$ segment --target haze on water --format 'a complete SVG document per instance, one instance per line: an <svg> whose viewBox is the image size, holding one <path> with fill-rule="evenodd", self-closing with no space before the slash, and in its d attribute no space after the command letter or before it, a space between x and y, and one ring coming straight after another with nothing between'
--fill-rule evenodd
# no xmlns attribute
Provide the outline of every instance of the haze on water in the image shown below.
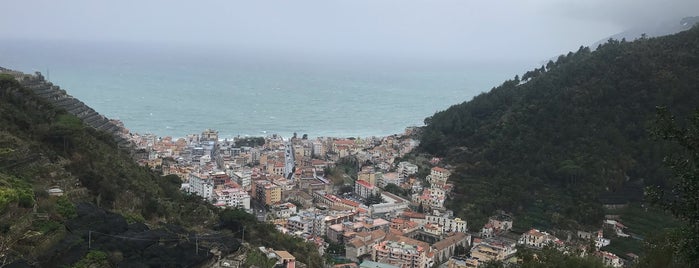
<svg viewBox="0 0 699 268"><path fill-rule="evenodd" d="M0 66L28 72L41 71L52 81L108 117L120 119L133 131L176 136L199 132L205 128L218 129L223 136L304 133L314 136L358 136L383 135L400 132L407 126L421 124L423 119L436 111L466 100L558 55L640 24L681 18L699 10L699 2L686 0L668 2L659 0L509 1L322 1L318 0L233 2L223 1L172 3L168 1L123 1L117 2L28 0L5 3L0 26Z"/></svg>

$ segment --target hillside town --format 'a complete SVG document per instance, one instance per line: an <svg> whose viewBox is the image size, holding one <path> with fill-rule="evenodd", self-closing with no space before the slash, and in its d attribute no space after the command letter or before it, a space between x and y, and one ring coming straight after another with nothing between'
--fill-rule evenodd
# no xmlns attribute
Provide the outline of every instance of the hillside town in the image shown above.
<svg viewBox="0 0 699 268"><path fill-rule="evenodd" d="M320 254L337 261L336 267L447 267L451 268L478 267L494 260L506 265L521 262L516 253L523 248L534 250L553 248L564 253L595 256L610 267L622 267L638 258L633 252L621 257L601 249L611 243L603 233L609 231L623 237L625 227L620 221L609 219L601 223L599 230L580 230L575 234L534 229L523 232L513 230L513 217L505 211L495 211L484 226L469 226L467 220L456 217L454 212L445 207L454 186L449 179L454 170L437 158L431 158L426 168L401 159L418 145L418 141L411 138L414 128L408 128L404 134L384 137L352 138L336 138L322 137L310 139L305 135L286 139L278 135L221 139L217 131L208 129L199 134L192 134L180 139L134 134L130 137L137 146L136 157L140 164L160 171L165 175L177 175L183 180L182 191L198 196L218 207L242 209L256 216L258 220L272 223L281 232L315 244ZM260 248L261 253L277 261L283 267L305 267L289 252ZM356 178L336 170L356 169Z"/></svg>

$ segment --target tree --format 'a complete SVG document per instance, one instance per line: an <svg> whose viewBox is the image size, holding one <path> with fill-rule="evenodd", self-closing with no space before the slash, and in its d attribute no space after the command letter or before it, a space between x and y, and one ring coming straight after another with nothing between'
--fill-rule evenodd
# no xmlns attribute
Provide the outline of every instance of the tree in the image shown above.
<svg viewBox="0 0 699 268"><path fill-rule="evenodd" d="M658 107L654 126L651 130L651 134L656 138L672 142L680 147L682 151L664 159L665 164L672 170L673 176L670 180L671 185L669 188L655 187L647 187L646 196L649 201L669 211L685 224L677 231L675 252L691 267L699 267L699 108L694 113L688 120L688 127L680 127L671 113L665 107Z"/></svg>
<svg viewBox="0 0 699 268"><path fill-rule="evenodd" d="M369 206L375 204L379 204L383 202L384 201L380 193L375 193L377 194L370 194L366 199L364 203L365 205Z"/></svg>
<svg viewBox="0 0 699 268"><path fill-rule="evenodd" d="M406 192L404 189L397 185L392 183L390 183L384 187L384 190L393 194L401 196L407 196Z"/></svg>

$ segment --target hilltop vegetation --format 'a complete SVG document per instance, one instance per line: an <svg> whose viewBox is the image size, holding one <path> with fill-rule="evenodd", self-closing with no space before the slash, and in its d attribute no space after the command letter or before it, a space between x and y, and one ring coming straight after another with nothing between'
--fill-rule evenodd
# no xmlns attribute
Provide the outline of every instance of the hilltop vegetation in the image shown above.
<svg viewBox="0 0 699 268"><path fill-rule="evenodd" d="M677 149L677 145L654 141L648 132L658 106L666 106L673 114L688 115L696 108L699 97L699 28L695 28L675 35L651 39L645 38L632 42L611 40L594 51L584 47L530 71L468 101L451 107L426 119L418 151L444 157L455 170L451 178L455 185L451 206L459 215L473 221L475 226L496 209L508 210L519 216L515 226L521 229L533 227L570 229L598 225L603 216L602 205L643 201L643 187L652 185L666 187L669 170L663 166L663 157Z"/></svg>

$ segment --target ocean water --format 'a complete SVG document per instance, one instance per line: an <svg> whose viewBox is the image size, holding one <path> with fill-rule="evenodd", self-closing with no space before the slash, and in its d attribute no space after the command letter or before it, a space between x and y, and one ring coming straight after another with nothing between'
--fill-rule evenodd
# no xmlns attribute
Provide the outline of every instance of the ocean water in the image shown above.
<svg viewBox="0 0 699 268"><path fill-rule="evenodd" d="M425 118L452 105L465 101L524 71L522 63L512 62L495 63L402 61L340 58L321 59L299 56L241 54L129 45L12 41L0 42L0 66L25 72L40 71L49 80L109 118L122 120L132 132L180 137L209 128L217 130L222 138L238 136L260 136L274 133L289 137L294 132L311 136L358 137L390 135L403 132L407 126L420 126Z"/></svg>

